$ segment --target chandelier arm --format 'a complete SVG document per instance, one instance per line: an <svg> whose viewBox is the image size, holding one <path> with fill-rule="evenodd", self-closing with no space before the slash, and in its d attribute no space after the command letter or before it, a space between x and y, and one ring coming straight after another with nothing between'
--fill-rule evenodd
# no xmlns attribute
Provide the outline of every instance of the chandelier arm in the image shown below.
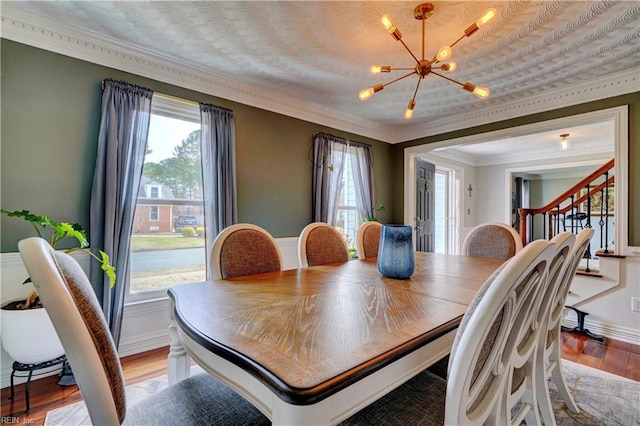
<svg viewBox="0 0 640 426"><path fill-rule="evenodd" d="M425 51L426 37L425 32L426 18L423 17L422 22L422 57L421 55L422 60L425 60Z"/></svg>
<svg viewBox="0 0 640 426"><path fill-rule="evenodd" d="M464 83L462 83L456 80L435 72L432 69L431 73L444 79L448 80L461 86L464 86Z"/></svg>
<svg viewBox="0 0 640 426"><path fill-rule="evenodd" d="M400 80L410 76L418 73L415 71L412 72L398 78L383 84L384 88L385 87L394 83Z"/></svg>
<svg viewBox="0 0 640 426"><path fill-rule="evenodd" d="M465 35L462 35L462 36L455 41L455 42L448 46L451 49L459 42L464 38L465 38ZM430 62L434 64L440 62L437 58L437 52L436 54Z"/></svg>
<svg viewBox="0 0 640 426"><path fill-rule="evenodd" d="M463 35L459 37L461 38L459 38L452 44L449 46L452 48L459 42L467 36L463 34Z"/></svg>
<svg viewBox="0 0 640 426"><path fill-rule="evenodd" d="M401 43L412 57L413 57L417 64L418 63L420 62L416 57L409 47L406 45L402 39L401 39L397 41L400 41Z"/></svg>
<svg viewBox="0 0 640 426"><path fill-rule="evenodd" d="M417 95L418 90L420 86L420 84L423 78L421 77L419 77L418 80L414 93L413 98L412 96L412 101L415 101L415 99Z"/></svg>
<svg viewBox="0 0 640 426"><path fill-rule="evenodd" d="M408 70L415 70L415 67L398 67L396 68L392 67L391 66L390 71Z"/></svg>

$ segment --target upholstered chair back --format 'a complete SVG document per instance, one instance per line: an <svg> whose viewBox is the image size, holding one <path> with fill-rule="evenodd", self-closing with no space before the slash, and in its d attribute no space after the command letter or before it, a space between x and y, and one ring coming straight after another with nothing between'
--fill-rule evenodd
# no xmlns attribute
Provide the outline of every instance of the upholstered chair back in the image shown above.
<svg viewBox="0 0 640 426"><path fill-rule="evenodd" d="M349 256L345 242L342 236L334 227L323 222L315 222L306 226L301 232L298 242L298 253L299 263L301 267L315 266L329 264L342 263L349 260Z"/></svg>
<svg viewBox="0 0 640 426"><path fill-rule="evenodd" d="M481 224L471 229L465 238L463 242L462 254L467 256L491 258L505 260L515 255L523 247L520 235L511 227L502 223L495 222Z"/></svg>
<svg viewBox="0 0 640 426"><path fill-rule="evenodd" d="M281 252L274 238L265 229L253 224L242 223L232 225L224 229L214 240L210 265L213 279L227 279L241 276L245 276L281 270L283 264Z"/></svg>
<svg viewBox="0 0 640 426"><path fill-rule="evenodd" d="M53 250L47 242L40 238L29 238L19 242L19 249L28 272L41 300L49 315L60 338L82 395L92 395L86 402L93 424L121 424L126 414L125 387L122 372L116 349L95 293L86 275L77 262L67 254Z"/></svg>
<svg viewBox="0 0 640 426"><path fill-rule="evenodd" d="M376 221L367 221L362 224L358 230L357 237L357 245L358 255L361 259L377 257L378 254L379 244L381 236L382 224Z"/></svg>

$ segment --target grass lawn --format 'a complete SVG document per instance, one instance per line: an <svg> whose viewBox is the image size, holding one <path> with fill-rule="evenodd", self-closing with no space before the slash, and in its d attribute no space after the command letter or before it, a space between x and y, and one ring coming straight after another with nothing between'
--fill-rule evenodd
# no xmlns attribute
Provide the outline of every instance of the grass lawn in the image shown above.
<svg viewBox="0 0 640 426"><path fill-rule="evenodd" d="M204 237L184 237L180 234L174 235L134 235L131 240L131 252L141 251L160 250L188 248L193 248L204 247Z"/></svg>

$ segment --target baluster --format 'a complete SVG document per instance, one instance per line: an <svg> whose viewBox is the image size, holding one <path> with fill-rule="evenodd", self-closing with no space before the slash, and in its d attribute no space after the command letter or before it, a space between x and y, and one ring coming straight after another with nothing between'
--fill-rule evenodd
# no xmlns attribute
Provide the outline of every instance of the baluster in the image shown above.
<svg viewBox="0 0 640 426"><path fill-rule="evenodd" d="M529 242L533 241L535 238L534 232L535 226L534 227L535 219L535 214L532 214L531 216L530 225L531 223L530 229L531 233L530 234Z"/></svg>
<svg viewBox="0 0 640 426"><path fill-rule="evenodd" d="M570 211L571 223L571 231L572 233L576 233L576 228L575 221L576 217L575 204L575 198L573 194L570 197L570 203L571 207Z"/></svg>
<svg viewBox="0 0 640 426"><path fill-rule="evenodd" d="M601 197L601 211L604 207L605 216L604 214L605 220L604 218L605 224L604 223L605 229L604 253L609 253L608 248L608 235L609 237L608 226L609 210L608 206L609 202L608 203L609 193L609 172L607 171L604 173L605 177L605 182L604 193Z"/></svg>
<svg viewBox="0 0 640 426"><path fill-rule="evenodd" d="M590 183L587 183L586 187L587 195L587 222L585 227L590 228L591 226L591 199L592 201L590 190ZM583 258L586 258L586 266L585 271L590 273L590 261L591 257L590 242L587 249L583 255Z"/></svg>

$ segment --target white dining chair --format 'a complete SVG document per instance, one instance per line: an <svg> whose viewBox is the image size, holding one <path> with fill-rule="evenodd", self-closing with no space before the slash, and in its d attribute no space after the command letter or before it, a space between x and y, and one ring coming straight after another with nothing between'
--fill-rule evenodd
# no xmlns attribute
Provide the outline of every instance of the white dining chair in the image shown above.
<svg viewBox="0 0 640 426"><path fill-rule="evenodd" d="M20 241L18 247L26 268L59 336L88 411L91 422L95 425L116 425L124 423L135 425L214 424L270 424L269 420L256 408L239 395L206 373L193 376L162 390L129 408L126 403L125 383L117 351L95 293L86 275L78 263L66 253L56 251L43 239L35 237Z"/></svg>
<svg viewBox="0 0 640 426"><path fill-rule="evenodd" d="M502 266L483 284L466 312L458 329L450 356L448 376L447 381L428 371L423 372L346 420L344 425L390 425L395 424L412 425L511 424L522 420L531 425L540 423L534 395L523 395L513 413L511 390L515 387L511 384L516 363L512 359L522 336L527 335L522 330L530 326L535 315L532 307L547 284L548 267L555 252L554 246L547 241L537 240L528 245Z"/></svg>
<svg viewBox="0 0 640 426"><path fill-rule="evenodd" d="M578 233L564 266L558 277L556 286L548 297L548 304L544 313L544 327L539 337L539 346L537 360L536 376L538 399L542 419L546 425L555 424L553 412L549 396L547 379L550 376L569 410L574 413L579 413L579 408L575 402L565 381L562 368L560 349L561 345L561 326L565 303L575 274L581 260L594 234L594 229L586 228Z"/></svg>
<svg viewBox="0 0 640 426"><path fill-rule="evenodd" d="M357 232L357 247L358 257L361 259L377 257L378 253L380 238L381 238L382 224L376 221L365 221L359 228Z"/></svg>
<svg viewBox="0 0 640 426"><path fill-rule="evenodd" d="M227 227L220 232L213 243L210 264L213 279L226 279L235 277L252 275L282 270L283 261L282 255L277 243L271 234L263 228L257 225L246 223L239 223Z"/></svg>
<svg viewBox="0 0 640 426"><path fill-rule="evenodd" d="M468 256L491 258L505 260L515 255L523 246L521 237L515 229L508 225L498 222L487 222L476 226L471 229L465 237L462 248L462 254Z"/></svg>
<svg viewBox="0 0 640 426"><path fill-rule="evenodd" d="M349 261L349 256L344 238L334 227L324 222L313 222L302 229L298 241L298 256L300 267L316 266L328 264L343 263Z"/></svg>

